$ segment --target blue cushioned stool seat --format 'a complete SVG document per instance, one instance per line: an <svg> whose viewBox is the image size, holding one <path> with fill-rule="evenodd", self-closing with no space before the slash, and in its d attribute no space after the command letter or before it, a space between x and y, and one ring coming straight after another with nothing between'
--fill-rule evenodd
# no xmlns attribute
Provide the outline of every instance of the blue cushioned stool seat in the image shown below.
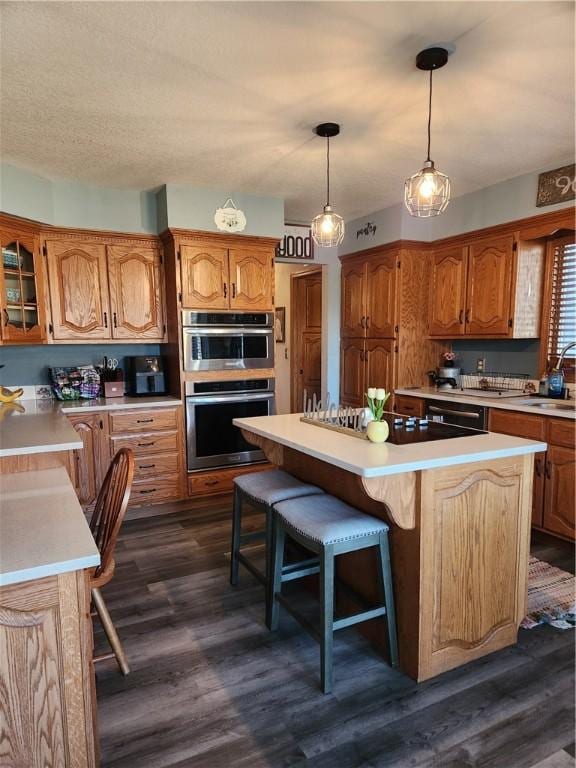
<svg viewBox="0 0 576 768"><path fill-rule="evenodd" d="M234 481L234 495L230 581L234 585L238 584L239 564L243 564L266 588L266 622L269 627L272 596L271 591L271 556L274 516L273 505L277 502L314 495L323 495L323 491L316 486L302 482L283 470L277 469L240 475ZM242 511L244 501L265 514L265 525L263 529L242 534ZM241 552L242 546L257 541L264 541L266 549L266 563L264 571Z"/></svg>
<svg viewBox="0 0 576 768"><path fill-rule="evenodd" d="M324 694L332 690L332 649L334 632L361 622L381 617L386 617L388 646L391 666L396 667L398 663L395 611L388 539L389 526L383 521L366 514L331 495L326 494L282 501L273 506L276 512L272 561L272 602L269 627L273 630L278 628L280 603L320 642L321 656L321 686ZM382 602L358 613L338 619L334 619L335 556L372 547L377 548L379 563L378 576ZM316 631L305 617L301 616L282 592L282 583L307 576L313 573L320 573L320 632ZM284 548L287 536L319 556L314 568L310 560L284 566Z"/></svg>

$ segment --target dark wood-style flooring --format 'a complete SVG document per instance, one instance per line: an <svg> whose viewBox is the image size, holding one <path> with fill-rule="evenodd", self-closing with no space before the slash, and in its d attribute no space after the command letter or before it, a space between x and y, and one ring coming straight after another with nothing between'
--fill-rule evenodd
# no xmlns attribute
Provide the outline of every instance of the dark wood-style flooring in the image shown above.
<svg viewBox="0 0 576 768"><path fill-rule="evenodd" d="M401 767L566 768L574 766L574 633L546 627L520 632L519 644L419 685L383 663L354 629L339 633L335 641L335 687L332 695L323 696L318 689L319 661L317 644L284 612L279 633L273 635L263 626L263 589L243 570L238 589L227 583L231 500L225 496L213 501L157 506L132 511L123 526L116 554L116 576L102 591L125 647L132 672L124 679L111 660L96 666L102 768L254 768L293 766L342 768L388 766ZM573 568L572 548L540 543L533 548L536 555L565 569ZM96 651L105 649L102 631L96 624Z"/></svg>

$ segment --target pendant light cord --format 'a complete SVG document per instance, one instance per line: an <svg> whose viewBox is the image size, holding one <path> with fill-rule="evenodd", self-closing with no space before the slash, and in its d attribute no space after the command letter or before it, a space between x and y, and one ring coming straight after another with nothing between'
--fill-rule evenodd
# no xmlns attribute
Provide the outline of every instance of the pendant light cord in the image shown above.
<svg viewBox="0 0 576 768"><path fill-rule="evenodd" d="M329 206L330 204L330 161L329 142L331 137L327 136L327 201L326 205Z"/></svg>
<svg viewBox="0 0 576 768"><path fill-rule="evenodd" d="M426 161L431 162L430 154L431 136L431 122L432 100L432 79L433 71L431 68L430 72L429 95L429 110L428 119L427 134L428 138L427 157Z"/></svg>

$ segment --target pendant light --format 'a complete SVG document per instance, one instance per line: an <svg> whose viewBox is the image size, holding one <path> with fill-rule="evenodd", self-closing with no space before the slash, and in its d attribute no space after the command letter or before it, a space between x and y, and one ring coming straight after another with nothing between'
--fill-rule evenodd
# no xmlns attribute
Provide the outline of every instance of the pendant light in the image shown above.
<svg viewBox="0 0 576 768"><path fill-rule="evenodd" d="M430 156L432 96L432 79L433 71L444 66L448 60L448 50L438 47L422 50L417 56L416 61L417 68L430 72L429 91L428 134L428 144L427 157L423 168L405 181L405 205L412 216L425 218L439 215L446 209L450 200L450 179L444 174L437 170Z"/></svg>
<svg viewBox="0 0 576 768"><path fill-rule="evenodd" d="M327 139L327 189L326 204L322 213L315 217L311 223L311 232L313 240L319 247L331 247L339 245L343 241L344 235L344 221L342 217L334 213L330 205L330 138L338 135L340 131L340 126L335 123L324 123L318 125L314 130L317 135Z"/></svg>

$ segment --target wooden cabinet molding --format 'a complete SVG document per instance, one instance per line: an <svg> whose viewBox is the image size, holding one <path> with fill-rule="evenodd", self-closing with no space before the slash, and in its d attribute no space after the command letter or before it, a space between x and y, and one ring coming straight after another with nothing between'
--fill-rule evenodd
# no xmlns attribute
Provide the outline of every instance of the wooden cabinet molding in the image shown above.
<svg viewBox="0 0 576 768"><path fill-rule="evenodd" d="M576 528L576 504L574 490L576 483L575 436L573 420L548 417L491 408L489 412L489 430L521 437L548 442L548 452L535 455L532 518L533 526L555 535L574 540Z"/></svg>

